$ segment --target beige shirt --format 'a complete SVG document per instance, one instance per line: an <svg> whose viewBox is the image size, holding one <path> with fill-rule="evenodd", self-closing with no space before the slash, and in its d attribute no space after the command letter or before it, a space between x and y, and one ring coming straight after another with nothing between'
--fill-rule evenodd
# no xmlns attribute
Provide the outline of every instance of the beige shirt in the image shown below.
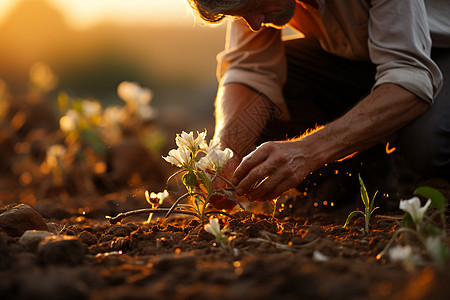
<svg viewBox="0 0 450 300"><path fill-rule="evenodd" d="M385 83L394 83L410 91L428 103L432 103L442 85L442 74L430 57L431 46L450 48L450 0L317 0L318 9L297 0L296 12L289 25L307 37L316 37L325 51L351 60L364 61L370 60L377 65L376 82L373 88ZM286 65L281 34L281 30L264 27L259 32L252 32L242 19L233 19L229 24L225 50L218 55L218 65L217 74L221 85L236 82L245 84L264 94L276 105L280 108L280 113L277 117L286 121L289 117L282 93L282 88L286 78Z"/></svg>

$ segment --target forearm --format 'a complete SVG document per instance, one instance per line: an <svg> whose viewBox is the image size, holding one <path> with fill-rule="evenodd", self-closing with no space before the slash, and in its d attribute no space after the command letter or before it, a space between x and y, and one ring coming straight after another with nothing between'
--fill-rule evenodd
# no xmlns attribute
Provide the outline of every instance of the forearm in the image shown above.
<svg viewBox="0 0 450 300"><path fill-rule="evenodd" d="M244 85L236 83L230 83L219 88L215 104L215 115L216 121L214 138L218 139L221 143L223 147L230 147L239 161L254 148L256 141L265 127L271 115L271 105L265 97L254 90Z"/></svg>
<svg viewBox="0 0 450 300"><path fill-rule="evenodd" d="M418 98L413 94L397 85L391 84L384 84L376 89L342 117L327 125L321 130L299 140L305 153L309 153L316 166L320 168L320 165L341 159L353 153L361 151L369 148L398 130L426 111L429 105Z"/></svg>

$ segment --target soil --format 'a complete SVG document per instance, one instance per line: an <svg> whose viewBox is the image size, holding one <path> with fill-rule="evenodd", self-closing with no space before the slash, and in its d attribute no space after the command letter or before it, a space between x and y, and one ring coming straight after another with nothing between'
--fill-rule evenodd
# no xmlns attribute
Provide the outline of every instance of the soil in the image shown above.
<svg viewBox="0 0 450 300"><path fill-rule="evenodd" d="M371 230L367 236L362 235L363 219L358 217L348 228L341 227L349 210L340 210L303 217L274 218L269 214L255 214L249 211L234 213L234 218L222 218L221 223L229 233L229 244L222 248L196 219L173 218L165 221L156 215L150 224L145 223L146 215L136 216L115 225L110 225L104 216L133 206L131 199L145 199L127 191L123 191L101 197L86 199L71 198L59 201L55 199L48 203L37 201L32 205L45 219L50 229L59 234L76 237L84 251L80 258L78 247L60 249L49 258L43 251L27 248L19 243L19 237L1 233L0 288L1 299L301 299L448 299L450 292L448 284L450 273L448 266L436 268L431 265L416 267L391 262L386 258L376 259L400 223L401 216L376 215L371 221ZM1 209L6 212L10 205Z"/></svg>
<svg viewBox="0 0 450 300"><path fill-rule="evenodd" d="M148 207L143 194L146 189L157 191L162 189L170 169L160 166L153 156L139 154L142 149L132 137L124 140L116 150L121 153L117 159L105 164L120 166L103 172L91 173L87 165L96 159L91 152L84 152L85 159L73 161L60 182L39 171L45 158L45 150L51 140L61 138L54 135L55 127L34 129L36 122L28 118L17 126L17 110L2 124L0 143L2 158L0 173L0 218L8 213L13 215L0 230L0 299L85 299L102 300L125 299L365 299L450 299L450 263L438 266L429 263L419 266L390 261L388 257L376 258L401 223L400 211L381 211L372 218L370 232L366 235L362 234L363 218L355 218L346 229L342 226L349 212L362 204L351 201L345 205L307 210L308 215L282 211L296 195L278 204L276 215L272 216L272 206L267 204L248 205L246 211L231 211L233 218L221 217L220 222L229 236L228 243L222 247L197 219L174 216L167 220L156 214L150 223L146 223L148 215L139 215L124 219L122 223L111 225L105 217L134 209ZM24 241L25 231L34 229L45 230L42 239ZM434 182L448 198L450 191L448 183L439 186L439 181ZM133 157L127 158L126 153L132 153ZM25 218L18 213L26 213Z"/></svg>

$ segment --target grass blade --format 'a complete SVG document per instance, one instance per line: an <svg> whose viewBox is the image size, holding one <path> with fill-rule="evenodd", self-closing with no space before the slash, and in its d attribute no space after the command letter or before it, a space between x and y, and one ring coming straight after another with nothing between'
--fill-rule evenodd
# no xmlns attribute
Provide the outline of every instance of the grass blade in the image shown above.
<svg viewBox="0 0 450 300"><path fill-rule="evenodd" d="M358 210L359 211L352 211L348 216L345 222L343 227L346 228L346 227L349 223L353 217L359 213L363 215L365 214L363 212Z"/></svg>

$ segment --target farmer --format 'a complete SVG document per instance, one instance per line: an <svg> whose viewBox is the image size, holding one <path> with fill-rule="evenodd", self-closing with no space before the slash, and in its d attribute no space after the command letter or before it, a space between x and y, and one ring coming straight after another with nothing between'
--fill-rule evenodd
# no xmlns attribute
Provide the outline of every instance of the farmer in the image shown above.
<svg viewBox="0 0 450 300"><path fill-rule="evenodd" d="M325 165L346 158L380 143L387 144L387 151L398 151L422 176L450 178L450 2L445 0L204 0L188 0L196 13L206 22L215 23L230 16L225 50L218 55L218 77L220 82L215 105L215 138L219 139L223 147L230 147L235 153L224 174L237 186L237 192L252 200L272 200L289 189L297 186L311 173ZM281 28L286 25L303 34L304 38L282 39ZM254 147L262 138L269 141Z"/></svg>

